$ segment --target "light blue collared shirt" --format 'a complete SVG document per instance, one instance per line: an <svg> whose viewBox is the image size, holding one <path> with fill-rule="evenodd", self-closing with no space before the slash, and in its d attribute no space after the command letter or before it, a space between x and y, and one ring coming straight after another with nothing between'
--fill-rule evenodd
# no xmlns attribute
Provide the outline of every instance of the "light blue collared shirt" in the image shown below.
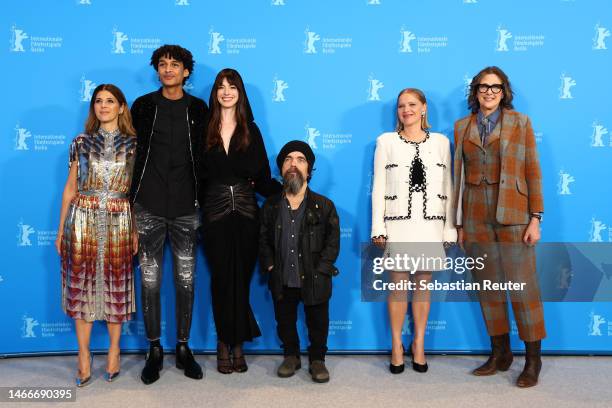
<svg viewBox="0 0 612 408"><path fill-rule="evenodd" d="M488 137L491 133L495 127L499 119L502 110L498 108L497 110L485 117L481 110L477 115L478 127L482 145L484 146Z"/></svg>

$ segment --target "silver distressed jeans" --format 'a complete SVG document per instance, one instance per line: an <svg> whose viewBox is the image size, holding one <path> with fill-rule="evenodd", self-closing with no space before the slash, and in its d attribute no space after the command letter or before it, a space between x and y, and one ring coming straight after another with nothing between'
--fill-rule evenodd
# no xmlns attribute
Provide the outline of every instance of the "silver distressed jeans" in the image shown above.
<svg viewBox="0 0 612 408"><path fill-rule="evenodd" d="M194 295L194 288L197 230L200 224L199 212L188 215L174 218L168 218L152 214L136 202L134 209L136 225L139 237L139 251L138 255L141 271L142 304L146 333L149 341L158 340L161 335L161 309L160 294L164 246L167 237L169 238L173 259L173 267L176 303L176 315L177 341L188 341L191 326Z"/></svg>

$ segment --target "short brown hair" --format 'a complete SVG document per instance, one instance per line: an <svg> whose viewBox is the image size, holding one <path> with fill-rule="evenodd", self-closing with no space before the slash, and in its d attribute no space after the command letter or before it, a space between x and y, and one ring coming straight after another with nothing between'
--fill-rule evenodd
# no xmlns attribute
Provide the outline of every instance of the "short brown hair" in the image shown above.
<svg viewBox="0 0 612 408"><path fill-rule="evenodd" d="M136 132L133 126L130 111L125 97L122 91L116 86L112 84L102 84L97 86L93 92L89 107L89 113L85 125L85 134L93 135L100 128L100 123L95 113L94 106L98 93L105 90L111 93L117 100L120 106L124 108L123 113L119 114L118 121L118 126L121 133L130 136L136 136Z"/></svg>
<svg viewBox="0 0 612 408"><path fill-rule="evenodd" d="M427 101L424 92L419 89L415 88L406 88L401 90L397 97L396 106L396 120L397 118L396 127L396 131L399 132L403 129L403 125L397 113L397 105L398 107L400 97L404 94L408 94L408 93L412 94L417 97L422 104L427 104ZM431 128L431 126L428 121L427 115L427 111L421 116L421 128L424 130Z"/></svg>
<svg viewBox="0 0 612 408"><path fill-rule="evenodd" d="M508 77L501 68L494 66L488 66L480 71L476 76L474 76L470 84L470 90L468 98L468 106L472 113L476 113L480 110L480 106L477 95L478 93L478 86L483 76L489 74L495 74L502 80L503 96L500 105L502 108L513 109L512 99L513 101L513 91Z"/></svg>

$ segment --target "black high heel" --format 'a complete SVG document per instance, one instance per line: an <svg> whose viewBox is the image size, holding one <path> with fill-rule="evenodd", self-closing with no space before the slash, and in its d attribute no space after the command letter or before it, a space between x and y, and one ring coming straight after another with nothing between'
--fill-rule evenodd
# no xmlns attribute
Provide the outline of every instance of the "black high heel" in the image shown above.
<svg viewBox="0 0 612 408"><path fill-rule="evenodd" d="M234 372L240 373L247 372L248 368L242 347L242 344L236 345L232 348L232 366Z"/></svg>
<svg viewBox="0 0 612 408"><path fill-rule="evenodd" d="M230 351L228 345L218 340L217 347L217 369L220 373L225 374L231 374L233 371L233 365L232 361L230 357Z"/></svg>
<svg viewBox="0 0 612 408"><path fill-rule="evenodd" d="M399 374L403 372L404 372L405 366L405 364L403 363L399 365L393 365L390 361L389 366L389 371L393 374ZM403 343L402 345L402 357L405 353L405 349L404 351Z"/></svg>
<svg viewBox="0 0 612 408"><path fill-rule="evenodd" d="M409 347L411 356L412 368L415 371L421 373L426 373L428 370L428 366L427 362L423 364L416 363L414 360L414 354L412 351L412 341Z"/></svg>

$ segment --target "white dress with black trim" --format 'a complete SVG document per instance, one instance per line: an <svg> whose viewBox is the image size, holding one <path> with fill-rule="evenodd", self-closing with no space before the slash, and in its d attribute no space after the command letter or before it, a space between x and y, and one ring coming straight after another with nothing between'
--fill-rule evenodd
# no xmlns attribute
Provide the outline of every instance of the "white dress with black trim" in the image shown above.
<svg viewBox="0 0 612 408"><path fill-rule="evenodd" d="M416 258L446 258L443 242L455 242L457 237L452 212L452 191L450 143L447 137L439 133L429 133L421 143L407 141L396 132L386 132L377 138L374 166L374 175L372 195L372 237L383 236L387 238L386 255L391 257L407 255ZM441 269L431 263L418 269L422 271Z"/></svg>

